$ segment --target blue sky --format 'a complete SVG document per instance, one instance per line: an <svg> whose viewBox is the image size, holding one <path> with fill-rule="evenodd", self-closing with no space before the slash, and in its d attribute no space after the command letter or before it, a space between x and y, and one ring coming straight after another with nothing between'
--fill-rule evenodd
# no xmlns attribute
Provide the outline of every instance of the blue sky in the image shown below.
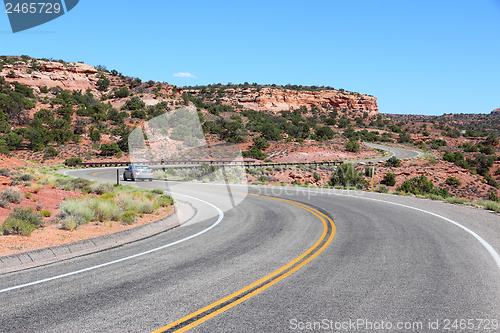
<svg viewBox="0 0 500 333"><path fill-rule="evenodd" d="M382 0L236 1L107 0L103 1L81 0L79 4L64 16L30 30L12 34L6 13L0 13L0 55L24 55L84 62L93 65L103 65L129 76L166 82L180 86L216 83L241 83L246 82L329 86L377 96L380 112L393 113L439 115L445 113L487 113L500 106L500 0L386 1ZM191 73L193 77L175 77L175 73Z"/></svg>

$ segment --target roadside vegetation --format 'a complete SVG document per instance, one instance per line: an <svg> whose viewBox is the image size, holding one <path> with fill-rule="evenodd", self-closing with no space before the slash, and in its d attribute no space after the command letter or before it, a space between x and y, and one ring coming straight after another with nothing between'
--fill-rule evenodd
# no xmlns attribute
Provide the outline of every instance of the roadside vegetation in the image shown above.
<svg viewBox="0 0 500 333"><path fill-rule="evenodd" d="M96 196L86 195L79 198L71 199L67 200L60 205L61 212L55 218L63 229L74 230L79 226L91 222L101 222L114 221L129 224L135 223L137 219L144 214L152 214L160 208L166 208L173 204L173 199L169 196L162 193L162 191L146 191L128 186L118 186L100 196Z"/></svg>
<svg viewBox="0 0 500 333"><path fill-rule="evenodd" d="M251 142L243 153L243 157L267 161L275 158L278 145L289 143L284 153L293 152L295 148L307 144L319 146L328 141L334 141L341 153L359 153L365 149L360 142L376 142L384 144L409 146L422 150L429 163L425 168L433 168L436 163L452 164L477 177L477 187L487 186L480 198L495 202L492 189L500 189L499 153L500 115L483 115L479 114L431 116L374 114L361 110L337 106L333 103L322 103L303 105L295 109L275 113L262 110L247 109L230 98L230 91L260 92L264 89L274 89L284 92L333 90L334 87L245 83L210 84L205 86L177 87L161 82L147 81L127 76L103 66L96 66L95 89L70 91L57 87L32 88L16 82L9 83L0 76L0 153L7 155L23 152L23 159L49 161L58 158L74 163L96 159L112 159L126 156L128 149L128 137L133 130L142 126L145 121L187 105L195 105L203 131L210 141L221 141L235 143ZM446 198L468 186L456 178L448 176L440 180L433 179L441 188L429 185L430 180L410 179L396 189L399 194ZM367 174L361 176L346 167L336 174L318 169L309 171L317 183L322 180L322 185L340 188L367 188ZM199 170L169 170L155 176L171 179L224 182L227 176L238 178L230 169L225 176L203 167ZM27 56L11 57L0 56L0 68L11 65L26 66L26 72L40 70L39 61L48 59L35 59ZM255 178L252 182L264 184L276 182L273 175L265 170L248 170L247 174ZM374 190L388 193L396 184L395 173L387 173ZM363 101L368 95L337 88L336 93ZM0 195L0 206L16 205L11 201L15 194ZM389 159L385 167L396 168L405 167L396 159ZM296 185L309 186L303 178L293 178L286 182ZM84 151L74 147L88 139L91 143ZM185 127L180 127L171 138L182 138ZM81 191L91 195L95 194L90 185ZM17 184L31 181L15 175ZM158 99L156 105L147 105L150 99ZM72 65L62 60L54 60L67 67ZM475 189L467 189L467 197ZM67 183L65 188L71 188L73 184ZM70 145L74 150L68 154ZM484 192L490 193L487 199Z"/></svg>
<svg viewBox="0 0 500 333"><path fill-rule="evenodd" d="M0 191L0 207L9 209L11 205L23 204L23 199L30 202L36 199L35 195L42 189L56 189L80 193L80 197L68 198L59 204L60 212L50 220L45 222L44 218L51 217L52 213L40 205L24 207L20 206L13 207L13 211L9 215L0 225L0 235L16 234L26 236L30 236L34 230L45 227L46 223L57 224L61 229L74 230L83 224L96 223L116 222L126 224L132 224L145 214L160 214L160 210L168 210L173 203L172 197L165 194L160 190L146 190L133 187L96 182L81 178L74 178L52 172L53 168L24 168L20 170L11 170L3 168L0 173L11 177L11 186L21 186L27 188L24 197L16 187L8 187Z"/></svg>

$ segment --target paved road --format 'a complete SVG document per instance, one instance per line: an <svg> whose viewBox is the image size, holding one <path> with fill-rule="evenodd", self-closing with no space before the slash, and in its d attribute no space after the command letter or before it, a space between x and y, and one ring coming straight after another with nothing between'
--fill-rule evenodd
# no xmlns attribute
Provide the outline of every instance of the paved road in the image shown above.
<svg viewBox="0 0 500 333"><path fill-rule="evenodd" d="M500 262L495 261L495 253L500 252L500 216L486 211L420 199L361 192L333 191L285 187L250 187L247 197L234 208L229 209L223 186L196 184L170 184L170 190L189 196L198 207L199 220L154 237L111 250L25 271L0 276L0 332L151 332L187 316L186 326L194 320L192 330L198 332L295 332L314 327L329 328L356 328L360 331L373 332L381 325L392 325L391 332L494 331L484 329L485 324L492 326L500 317ZM464 319L468 328L461 330L451 328L455 319ZM137 186L165 188L165 182L136 183ZM115 174L103 172L92 176L113 181ZM157 248L193 236L198 236L154 252ZM4 289L32 282L36 284L8 291ZM473 235L450 221L456 222L474 232L484 244ZM80 170L74 173L91 178L92 171ZM100 267L95 266L131 256L126 260ZM199 317L188 316L208 306ZM222 299L236 292L225 304ZM75 274L71 273L86 268L90 270ZM145 251L154 251L140 256Z"/></svg>
<svg viewBox="0 0 500 333"><path fill-rule="evenodd" d="M399 159L408 159L420 157L422 154L422 152L414 150L399 148L388 146L377 144L364 142L363 144L369 147L382 150L387 151L391 153L390 155L384 157L367 159L350 161L346 163L373 162L377 162L384 161L394 156Z"/></svg>

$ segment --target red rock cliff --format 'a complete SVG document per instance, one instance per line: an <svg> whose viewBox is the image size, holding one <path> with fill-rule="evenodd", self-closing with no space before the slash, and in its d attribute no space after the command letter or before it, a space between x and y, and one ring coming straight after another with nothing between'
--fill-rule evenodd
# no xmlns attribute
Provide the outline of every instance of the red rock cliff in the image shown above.
<svg viewBox="0 0 500 333"><path fill-rule="evenodd" d="M89 65L81 63L63 63L39 60L37 62L39 69L32 69L26 64L4 65L3 69L0 73L5 78L7 82L11 82L16 81L22 84L32 87L59 87L70 90L78 89L83 90L95 88L95 83L99 79L96 77L97 69Z"/></svg>
<svg viewBox="0 0 500 333"><path fill-rule="evenodd" d="M224 97L222 97L222 101L228 104L236 103L248 109L263 110L271 111L275 113L297 109L303 106L310 107L314 105L319 106L324 106L326 105L340 109L346 108L348 109L366 111L371 116L378 114L377 98L376 97L355 93L344 92L336 90L308 91L287 90L268 88L262 88L261 90L253 89L228 89L224 90ZM199 92L195 90L188 91L195 95Z"/></svg>

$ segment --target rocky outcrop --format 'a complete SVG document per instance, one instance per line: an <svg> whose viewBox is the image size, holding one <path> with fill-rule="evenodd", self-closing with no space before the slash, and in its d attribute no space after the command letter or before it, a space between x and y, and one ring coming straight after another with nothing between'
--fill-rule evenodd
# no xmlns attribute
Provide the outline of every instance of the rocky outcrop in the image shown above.
<svg viewBox="0 0 500 333"><path fill-rule="evenodd" d="M377 97L340 90L291 90L284 87L274 87L268 86L256 88L228 88L221 91L218 95L223 104L234 105L239 105L246 109L263 110L274 113L295 110L305 106L309 108L316 106L326 110L337 108L342 115L344 109L349 110L357 110L368 113L370 117L378 115ZM32 87L60 87L67 90L90 90L98 96L103 93L96 90L100 74L96 68L82 63L69 63L57 61L34 60L30 62L18 62L4 65L0 73L0 77L4 77L7 82L17 82ZM166 84L162 84L161 88L156 95L177 99L180 99L184 89ZM111 87L121 87L124 83L121 78L106 74L111 81ZM186 90L193 95L199 95L200 90ZM148 104L152 105L161 99L156 96L154 101Z"/></svg>
<svg viewBox="0 0 500 333"><path fill-rule="evenodd" d="M500 108L498 108L492 111L491 112L492 115L500 115Z"/></svg>
<svg viewBox="0 0 500 333"><path fill-rule="evenodd" d="M377 97L357 93L353 93L336 90L308 91L303 91L268 88L263 88L259 90L255 89L225 89L222 101L227 104L238 104L248 109L261 110L265 110L277 113L297 109L303 106L311 107L314 106L324 106L335 107L340 110L344 108L366 112L371 116L378 115ZM191 90L190 93L196 95L199 91Z"/></svg>
<svg viewBox="0 0 500 333"><path fill-rule="evenodd" d="M26 64L4 65L0 75L4 77L7 82L12 82L16 81L22 84L32 87L60 87L64 89L73 90L80 89L78 90L95 89L95 84L98 79L96 75L98 71L92 66L81 63L64 63L38 60L37 65L37 69L33 68Z"/></svg>

